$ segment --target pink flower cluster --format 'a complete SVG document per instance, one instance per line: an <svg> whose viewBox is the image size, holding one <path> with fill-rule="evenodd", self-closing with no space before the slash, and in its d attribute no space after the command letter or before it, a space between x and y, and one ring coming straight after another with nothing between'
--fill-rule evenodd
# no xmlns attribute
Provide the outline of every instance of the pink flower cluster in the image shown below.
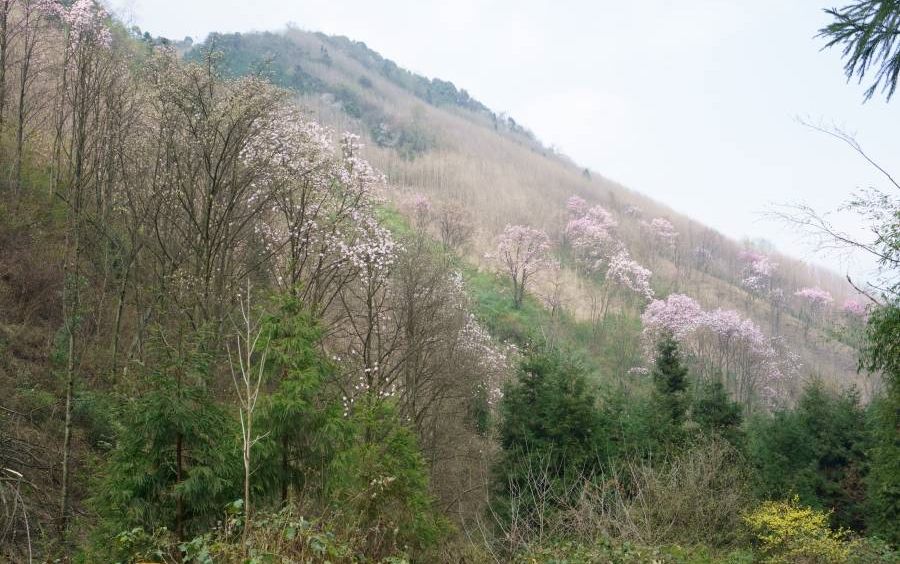
<svg viewBox="0 0 900 564"><path fill-rule="evenodd" d="M276 280L287 286L312 283L308 277L317 277L319 282L336 283L359 276L364 283L383 279L393 264L398 248L390 232L378 223L374 207L379 200L385 177L359 156L360 148L357 135L345 134L341 139L339 153L332 140L333 131L304 118L300 111L286 104L267 120L261 121L239 156L248 169L256 171L248 198L250 202L269 202L273 216L258 229L258 233L274 257Z"/></svg>
<svg viewBox="0 0 900 564"><path fill-rule="evenodd" d="M432 209L432 204L429 198L425 195L421 193L415 193L411 199L411 206L413 214L417 221L423 222L431 215Z"/></svg>
<svg viewBox="0 0 900 564"><path fill-rule="evenodd" d="M567 201L566 208L571 217L582 217L586 212L588 208L587 202L582 198L576 195L572 195Z"/></svg>
<svg viewBox="0 0 900 564"><path fill-rule="evenodd" d="M805 287L795 292L794 295L808 302L812 308L819 310L823 309L832 304L834 300L830 292L819 287Z"/></svg>
<svg viewBox="0 0 900 564"><path fill-rule="evenodd" d="M669 220L660 217L652 219L650 222L642 221L641 224L650 234L653 238L655 243L667 251L674 251L677 241L678 233L673 225Z"/></svg>
<svg viewBox="0 0 900 564"><path fill-rule="evenodd" d="M708 313L692 298L679 294L672 294L664 300L656 300L650 303L642 316L644 337L650 354L654 351L656 342L665 336L671 336L679 342L701 375L710 378L723 377L736 397L748 402L765 389L774 390L777 383L797 369L791 354L779 352L779 343L765 335L755 322L733 310L717 309Z"/></svg>
<svg viewBox="0 0 900 564"><path fill-rule="evenodd" d="M572 196L569 200L567 207L572 218L566 225L565 234L577 263L584 272L591 274L601 271L617 247L611 231L619 224L608 210L601 206L588 207L585 201L576 196Z"/></svg>
<svg viewBox="0 0 900 564"><path fill-rule="evenodd" d="M514 277L523 275L527 277L544 267L547 261L547 253L550 247L549 239L545 231L522 225L507 225L498 239L498 257Z"/></svg>
<svg viewBox="0 0 900 564"><path fill-rule="evenodd" d="M777 264L771 261L767 256L750 251L743 251L739 256L746 262L741 283L743 287L752 293L759 295L764 294L770 291L772 279Z"/></svg>
<svg viewBox="0 0 900 564"><path fill-rule="evenodd" d="M641 318L644 328L644 335L653 335L654 342L664 334L669 334L679 341L695 330L705 321L705 312L698 302L691 297L681 294L671 294L664 300L654 300L646 308Z"/></svg>
<svg viewBox="0 0 900 564"><path fill-rule="evenodd" d="M631 258L627 250L622 249L615 255L611 259L606 276L607 280L620 287L627 289L648 300L652 300L654 293L650 285L651 271L643 267Z"/></svg>
<svg viewBox="0 0 900 564"><path fill-rule="evenodd" d="M350 267L359 272L364 284L381 282L386 279L396 259L396 254L399 249L389 230L381 226L375 218L358 212L354 214L355 228L351 239L339 243L340 254Z"/></svg>
<svg viewBox="0 0 900 564"><path fill-rule="evenodd" d="M73 51L80 45L94 43L104 46L109 46L112 41L112 35L106 24L109 16L105 9L98 3L93 0L77 0L68 8L57 0L41 0L37 7L45 14L59 17L68 28L70 41L69 48Z"/></svg>
<svg viewBox="0 0 900 564"><path fill-rule="evenodd" d="M861 303L858 300L850 298L850 299L845 300L842 306L842 311L846 314L852 317L864 317L866 314L866 307Z"/></svg>
<svg viewBox="0 0 900 564"><path fill-rule="evenodd" d="M765 258L765 256L752 250L744 249L739 253L738 258L742 261L751 263Z"/></svg>
<svg viewBox="0 0 900 564"><path fill-rule="evenodd" d="M509 354L497 346L489 333L476 319L470 312L467 317L467 322L459 336L460 340L460 347L465 351L473 355L477 360L480 370L484 373L488 402L492 405L502 397L501 384L503 377L510 369Z"/></svg>

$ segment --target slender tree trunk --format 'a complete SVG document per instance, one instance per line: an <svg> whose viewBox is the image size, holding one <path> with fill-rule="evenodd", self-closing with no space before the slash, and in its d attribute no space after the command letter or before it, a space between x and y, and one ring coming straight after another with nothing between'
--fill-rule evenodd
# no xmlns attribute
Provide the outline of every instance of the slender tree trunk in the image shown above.
<svg viewBox="0 0 900 564"><path fill-rule="evenodd" d="M11 0L0 0L0 142L2 140L5 122L6 90L6 72L8 57L9 40L8 33L8 20L11 4ZM0 151L2 151L2 143L0 143Z"/></svg>
<svg viewBox="0 0 900 564"><path fill-rule="evenodd" d="M26 34L25 41L25 51L20 69L20 79L18 99L15 163L14 168L14 179L13 183L14 189L17 193L21 190L23 157L24 147L24 138L27 112L26 111L26 104L27 84L29 79L31 58L32 59L35 38L29 38Z"/></svg>
<svg viewBox="0 0 900 564"><path fill-rule="evenodd" d="M122 318L130 274L134 260L133 254L130 260L124 271L118 293L117 299L116 316L115 314L110 374L114 376L117 370L117 361Z"/></svg>
<svg viewBox="0 0 900 564"><path fill-rule="evenodd" d="M250 451L252 444L252 410L247 409L247 414L243 450L244 480L244 516L245 518L243 532L243 541L246 549L251 525L250 484L251 471L250 462Z"/></svg>
<svg viewBox="0 0 900 564"><path fill-rule="evenodd" d="M76 326L80 309L80 241L85 173L86 144L86 123L88 110L83 103L83 93L77 87L73 99L74 115L72 145L73 167L68 196L70 229L72 234L72 258L71 265L66 265L70 270L67 274L66 284L72 286L67 300L69 304L65 311L68 336L68 349L66 375L66 395L62 479L60 498L60 537L64 544L66 540L70 499L70 480L72 420L76 350Z"/></svg>
<svg viewBox="0 0 900 564"><path fill-rule="evenodd" d="M175 531L176 539L181 543L184 539L184 507L182 495L180 493L176 495L176 514ZM183 437L179 432L176 438L176 486L181 483L183 472Z"/></svg>
<svg viewBox="0 0 900 564"><path fill-rule="evenodd" d="M281 501L283 506L287 505L289 491L288 482L289 471L288 448L288 441L285 436L282 440L281 467L282 465L281 490Z"/></svg>
<svg viewBox="0 0 900 564"><path fill-rule="evenodd" d="M65 544L70 508L70 478L74 382L76 370L76 326L79 307L80 290L79 284L80 240L80 228L76 221L73 238L73 253L71 266L67 266L67 279L66 284L72 287L67 297L66 314L67 348L65 410L63 453L60 505L60 512L59 531L61 539Z"/></svg>

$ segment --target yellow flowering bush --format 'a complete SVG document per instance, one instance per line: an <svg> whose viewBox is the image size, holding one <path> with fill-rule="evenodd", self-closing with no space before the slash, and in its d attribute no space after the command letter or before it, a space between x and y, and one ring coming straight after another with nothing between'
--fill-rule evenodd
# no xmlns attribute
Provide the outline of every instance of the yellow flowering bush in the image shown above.
<svg viewBox="0 0 900 564"><path fill-rule="evenodd" d="M839 564L847 561L851 552L851 545L848 541L848 532L844 530L832 530L828 525L829 514L801 505L797 496L787 501L766 501L755 510L745 515L744 520L758 541L768 563L773 564Z"/></svg>

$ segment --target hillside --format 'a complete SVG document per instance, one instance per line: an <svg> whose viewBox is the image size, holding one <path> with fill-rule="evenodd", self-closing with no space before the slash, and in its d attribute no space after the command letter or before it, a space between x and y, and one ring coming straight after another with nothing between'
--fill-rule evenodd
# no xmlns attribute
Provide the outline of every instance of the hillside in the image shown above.
<svg viewBox="0 0 900 564"><path fill-rule="evenodd" d="M753 249L751 244L734 241L670 209L603 177L601 171L589 171L543 146L535 136L509 116L496 114L451 82L414 75L357 41L292 28L280 33L214 34L188 56L198 57L208 45L223 53L225 69L235 75L261 71L276 83L296 92L301 104L313 117L339 131L350 130L362 136L367 157L386 174L394 205L409 213L412 194L423 193L438 206L455 205L469 212L475 231L467 258L483 270L495 269L496 238L507 224L523 224L545 229L558 249L565 255L566 202L573 194L609 209L618 224L616 234L635 259L653 271L651 283L659 298L673 293L691 295L706 309L735 309L752 318L770 337L779 337L788 349L797 354L802 365L795 378L800 381L820 379L840 387L856 384L868 395L873 383L857 374L852 319L843 314L839 305L856 294L840 275L781 254L773 249ZM545 272L538 276L534 294L561 293L561 306L575 321L591 321L591 295L596 292L596 281L577 273L571 261L564 261L556 285ZM743 282L748 276L747 251L759 251L776 265L769 288L782 291L777 306L753 293ZM793 295L803 287L822 287L834 297L832 311L807 323L804 300ZM675 248L663 250L649 243L643 223L657 217L669 220L677 232ZM631 366L603 363L616 373L603 376L620 379ZM629 362L638 362L633 353L625 355ZM640 310L623 308L635 317Z"/></svg>
<svg viewBox="0 0 900 564"><path fill-rule="evenodd" d="M449 81L421 77L352 40L290 29L281 33L211 34L206 45L170 41L121 23L96 0L0 0L0 562L207 564L554 564L737 564L804 561L810 564L895 564L898 560L897 392L896 307L887 303L864 306L839 277L766 248L729 239L549 150L521 123L495 112ZM856 374L856 353L873 378Z"/></svg>

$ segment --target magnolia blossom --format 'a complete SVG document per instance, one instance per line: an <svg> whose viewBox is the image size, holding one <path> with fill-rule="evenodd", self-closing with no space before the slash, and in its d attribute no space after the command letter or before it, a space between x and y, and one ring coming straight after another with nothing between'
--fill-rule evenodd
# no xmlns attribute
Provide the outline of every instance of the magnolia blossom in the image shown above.
<svg viewBox="0 0 900 564"><path fill-rule="evenodd" d="M358 279L366 284L383 280L394 263L398 247L389 230L380 225L376 217L376 206L382 199L384 176L358 155L361 149L358 136L345 133L336 148L331 130L305 118L295 106L284 105L268 120L259 122L253 135L242 149L239 158L250 169L258 171L251 184L249 203L266 203L272 213L269 221L259 222L257 233L271 254L274 277L286 290L302 291L310 303L328 303L341 286Z"/></svg>
<svg viewBox="0 0 900 564"><path fill-rule="evenodd" d="M842 311L846 314L852 317L864 317L866 314L866 307L861 303L858 300L850 298L850 299L845 300L842 306Z"/></svg>
<svg viewBox="0 0 900 564"><path fill-rule="evenodd" d="M527 285L531 277L545 266L548 258L547 254L550 247L548 235L542 230L520 225L507 225L503 232L499 237L497 255L502 268L511 279L514 287L514 301L517 307L521 305Z"/></svg>
<svg viewBox="0 0 900 564"><path fill-rule="evenodd" d="M39 5L40 9L49 15L54 15L59 17L69 29L70 48L73 52L80 45L94 42L100 45L107 46L111 44L112 37L109 29L106 25L109 15L101 5L93 0L77 0L67 9L60 1L44 0Z"/></svg>
<svg viewBox="0 0 900 564"><path fill-rule="evenodd" d="M586 213L588 206L586 201L582 198L576 195L573 195L567 200L566 207L570 215L574 217L582 217Z"/></svg>
<svg viewBox="0 0 900 564"><path fill-rule="evenodd" d="M748 318L744 318L739 312L732 310L725 310L720 308L706 314L703 326L708 329L718 338L723 347L733 347L736 340L742 341L744 345L748 346L751 352L765 358L774 357L774 351L767 338L756 324Z"/></svg>
<svg viewBox="0 0 900 564"><path fill-rule="evenodd" d="M764 390L775 390L783 379L797 371L796 357L781 351L781 345L777 340L768 338L752 320L733 310L717 309L710 312L704 311L698 303L688 296L673 294L665 300L655 300L648 305L642 317L644 335L648 353L652 354L659 339L665 336L675 338L685 350L699 376L710 378L724 378L727 386L737 398L749 405L755 397L766 396Z"/></svg>
<svg viewBox="0 0 900 564"><path fill-rule="evenodd" d="M754 262L761 259L765 258L764 255L748 249L744 249L738 254L738 258L743 261L748 262Z"/></svg>
<svg viewBox="0 0 900 564"><path fill-rule="evenodd" d="M428 197L421 193L417 193L412 196L410 204L414 220L420 227L426 224L431 216L433 208L431 201Z"/></svg>
<svg viewBox="0 0 900 564"><path fill-rule="evenodd" d="M600 272L615 251L616 244L611 231L617 226L617 222L613 215L606 209L599 205L588 208L585 202L576 196L569 199L568 209L573 217L568 223L565 230L566 238L570 245L575 259L582 270L589 274ZM573 204L572 199L578 200Z"/></svg>
<svg viewBox="0 0 900 564"><path fill-rule="evenodd" d="M463 330L460 334L460 345L463 350L473 355L477 360L480 369L485 376L485 387L489 404L493 405L502 398L501 378L510 371L510 354L515 350L509 348L505 351L496 345L491 335L476 319L473 314L468 314L467 322Z"/></svg>
<svg viewBox="0 0 900 564"><path fill-rule="evenodd" d="M830 292L819 287L805 287L795 292L794 295L801 298L810 303L811 306L816 309L822 309L832 304L834 300Z"/></svg>
<svg viewBox="0 0 900 564"><path fill-rule="evenodd" d="M341 256L351 267L359 272L363 281L367 283L385 279L396 259L396 253L399 249L389 230L381 226L375 218L356 214L357 224L353 239L349 241L340 241L339 248Z"/></svg>
<svg viewBox="0 0 900 564"><path fill-rule="evenodd" d="M770 291L773 275L777 264L772 262L767 256L750 251L743 251L739 256L748 263L744 266L743 278L740 284L753 294L764 294Z"/></svg>
<svg viewBox="0 0 900 564"><path fill-rule="evenodd" d="M655 242L664 249L672 251L675 249L678 233L671 222L664 218L655 218L648 222L641 222L644 228L649 231Z"/></svg>
<svg viewBox="0 0 900 564"><path fill-rule="evenodd" d="M649 300L653 298L654 294L650 284L651 271L643 267L631 258L627 250L622 249L611 260L606 276L609 281L619 287L627 289Z"/></svg>
<svg viewBox="0 0 900 564"><path fill-rule="evenodd" d="M705 312L697 301L683 294L671 294L664 300L654 300L647 307L642 315L642 320L645 335L652 335L654 343L662 334L668 334L679 340L695 330L704 322Z"/></svg>

